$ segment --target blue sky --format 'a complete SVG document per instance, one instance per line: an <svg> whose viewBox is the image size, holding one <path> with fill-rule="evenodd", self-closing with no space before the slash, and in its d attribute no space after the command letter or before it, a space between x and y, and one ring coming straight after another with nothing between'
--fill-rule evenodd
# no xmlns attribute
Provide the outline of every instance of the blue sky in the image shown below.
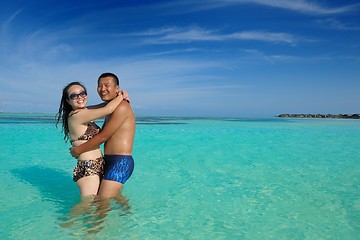
<svg viewBox="0 0 360 240"><path fill-rule="evenodd" d="M283 113L360 113L360 5L359 1L292 0L225 0L133 1L46 1L4 0L0 10L0 109L7 112L38 112L55 113L58 109L62 88L71 81L81 81L88 87L89 103L94 104L100 101L96 92L97 78L102 72L113 72L119 76L121 88L129 92L136 115L245 116L271 116Z"/></svg>

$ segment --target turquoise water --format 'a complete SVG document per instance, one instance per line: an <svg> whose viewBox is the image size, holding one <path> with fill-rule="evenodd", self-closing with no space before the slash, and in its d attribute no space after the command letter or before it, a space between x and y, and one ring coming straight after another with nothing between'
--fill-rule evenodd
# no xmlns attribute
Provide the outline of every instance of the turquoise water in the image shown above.
<svg viewBox="0 0 360 240"><path fill-rule="evenodd" d="M99 217L96 202L72 219L73 208L80 202L77 186L72 182L72 171L76 161L68 153L69 144L65 144L60 130L54 127L53 116L41 114L9 114L1 113L0 118L1 168L0 239L222 239L357 239L360 234L360 120L340 119L229 118L182 118L138 117L134 150L135 170L130 180L126 183L123 193L129 205L112 202L106 216Z"/></svg>

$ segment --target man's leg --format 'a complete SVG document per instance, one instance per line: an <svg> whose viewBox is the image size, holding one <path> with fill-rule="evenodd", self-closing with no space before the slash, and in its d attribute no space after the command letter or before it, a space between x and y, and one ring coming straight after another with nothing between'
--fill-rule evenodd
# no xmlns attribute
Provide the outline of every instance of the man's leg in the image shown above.
<svg viewBox="0 0 360 240"><path fill-rule="evenodd" d="M115 181L106 180L102 180L100 186L100 188L98 194L101 197L109 198L117 196L121 191L123 187L123 184L120 183Z"/></svg>

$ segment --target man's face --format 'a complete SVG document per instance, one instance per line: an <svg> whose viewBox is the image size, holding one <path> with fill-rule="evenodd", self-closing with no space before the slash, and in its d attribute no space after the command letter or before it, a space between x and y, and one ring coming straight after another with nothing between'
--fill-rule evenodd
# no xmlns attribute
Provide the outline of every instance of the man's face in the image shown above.
<svg viewBox="0 0 360 240"><path fill-rule="evenodd" d="M97 91L100 97L103 101L110 101L116 98L117 94L119 90L119 86L117 84L116 86L115 80L111 77L105 77L99 79L98 84Z"/></svg>

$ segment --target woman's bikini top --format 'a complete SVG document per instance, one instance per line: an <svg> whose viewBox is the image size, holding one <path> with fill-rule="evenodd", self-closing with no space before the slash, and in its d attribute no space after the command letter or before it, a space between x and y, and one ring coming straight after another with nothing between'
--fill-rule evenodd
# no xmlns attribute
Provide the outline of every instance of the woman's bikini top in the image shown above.
<svg viewBox="0 0 360 240"><path fill-rule="evenodd" d="M97 124L93 122L89 122L87 126L87 128L84 134L83 134L76 139L72 139L71 138L70 143L76 142L74 141L84 140L88 140L92 138L100 132L100 128Z"/></svg>

